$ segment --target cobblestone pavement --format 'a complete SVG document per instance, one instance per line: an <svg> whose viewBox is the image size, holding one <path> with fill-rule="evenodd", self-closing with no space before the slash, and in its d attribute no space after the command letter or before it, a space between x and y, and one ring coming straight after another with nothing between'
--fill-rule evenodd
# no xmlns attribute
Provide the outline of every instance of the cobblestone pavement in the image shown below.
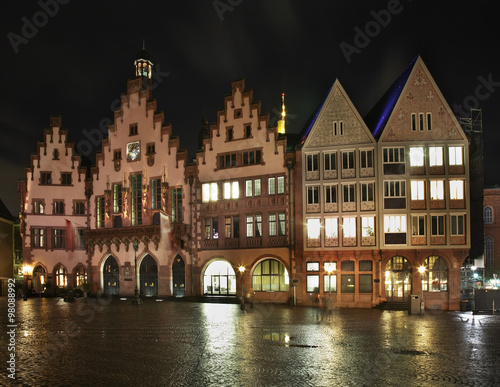
<svg viewBox="0 0 500 387"><path fill-rule="evenodd" d="M337 309L328 314L312 307L290 307L285 305L263 304L241 311L239 305L146 300L142 306L131 305L130 300L100 298L96 299L78 299L71 304L59 299L32 298L25 302L19 300L16 304L16 380L9 379L5 364L8 357L9 335L2 334L0 356L3 366L0 378L1 385L38 386L390 386L446 386L450 385L491 386L500 385L500 316L441 311L429 312L422 316L400 312L371 309ZM0 311L4 329L7 325L7 299L0 297Z"/></svg>

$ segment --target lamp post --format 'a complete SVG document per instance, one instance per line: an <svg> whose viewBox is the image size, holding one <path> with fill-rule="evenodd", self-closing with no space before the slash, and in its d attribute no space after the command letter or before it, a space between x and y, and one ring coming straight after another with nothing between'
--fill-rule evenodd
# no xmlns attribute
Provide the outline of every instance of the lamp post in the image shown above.
<svg viewBox="0 0 500 387"><path fill-rule="evenodd" d="M331 262L327 263L325 263L325 268L328 273L329 279L329 297L328 306L330 309L332 305L331 298L331 275L334 269L334 264Z"/></svg>
<svg viewBox="0 0 500 387"><path fill-rule="evenodd" d="M137 261L137 259L138 242L134 241L133 243L134 253L135 271L135 275L136 279L135 284L134 295L132 301L132 305L138 305L142 304L142 301L139 296L138 285Z"/></svg>
<svg viewBox="0 0 500 387"><path fill-rule="evenodd" d="M420 266L418 269L419 274L420 272L421 278L421 297L420 310L420 314L422 314L425 308L423 296L423 279L425 271L425 266Z"/></svg>

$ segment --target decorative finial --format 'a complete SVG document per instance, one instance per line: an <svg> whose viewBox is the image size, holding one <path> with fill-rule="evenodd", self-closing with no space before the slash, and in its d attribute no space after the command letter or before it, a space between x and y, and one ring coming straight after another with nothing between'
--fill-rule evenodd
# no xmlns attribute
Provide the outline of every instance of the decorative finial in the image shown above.
<svg viewBox="0 0 500 387"><path fill-rule="evenodd" d="M143 37L143 45L142 49L145 50L145 40Z"/></svg>
<svg viewBox="0 0 500 387"><path fill-rule="evenodd" d="M281 120L278 121L278 133L281 134L285 134L285 119L286 113L284 99L284 93L282 93L282 105Z"/></svg>

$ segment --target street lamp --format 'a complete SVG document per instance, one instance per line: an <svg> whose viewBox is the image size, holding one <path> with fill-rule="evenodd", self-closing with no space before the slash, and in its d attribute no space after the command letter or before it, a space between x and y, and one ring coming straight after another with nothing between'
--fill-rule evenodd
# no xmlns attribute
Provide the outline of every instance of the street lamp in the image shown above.
<svg viewBox="0 0 500 387"><path fill-rule="evenodd" d="M329 298L331 304L331 275L334 270L334 263L330 262L326 263L325 264L325 268L328 273L329 277Z"/></svg>
<svg viewBox="0 0 500 387"><path fill-rule="evenodd" d="M136 279L135 284L134 295L132 301L132 305L138 305L142 304L142 301L139 296L138 285L137 261L137 259L138 242L134 241L133 243L134 253L135 271L135 275Z"/></svg>
<svg viewBox="0 0 500 387"><path fill-rule="evenodd" d="M242 303L244 302L243 293L243 274L245 270L245 268L242 264L239 268L239 269L241 276L241 299Z"/></svg>
<svg viewBox="0 0 500 387"><path fill-rule="evenodd" d="M420 272L421 278L421 296L420 313L422 314L424 310L424 306L423 291L424 286L423 285L423 281L425 270L425 266L420 266L418 269L419 274Z"/></svg>

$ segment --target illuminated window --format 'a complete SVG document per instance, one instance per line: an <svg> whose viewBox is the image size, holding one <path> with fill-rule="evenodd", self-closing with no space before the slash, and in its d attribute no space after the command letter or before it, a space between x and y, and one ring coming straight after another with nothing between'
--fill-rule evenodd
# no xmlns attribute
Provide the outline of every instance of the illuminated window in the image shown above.
<svg viewBox="0 0 500 387"><path fill-rule="evenodd" d="M55 271L56 285L60 288L66 287L67 285L67 272L65 268L61 265L59 265L56 269Z"/></svg>
<svg viewBox="0 0 500 387"><path fill-rule="evenodd" d="M384 229L386 233L406 233L406 215L385 215L384 218Z"/></svg>
<svg viewBox="0 0 500 387"><path fill-rule="evenodd" d="M96 198L96 224L97 228L103 228L105 224L105 200L103 196L101 196Z"/></svg>
<svg viewBox="0 0 500 387"><path fill-rule="evenodd" d="M345 217L347 218L343 218L343 237L346 238L352 238L356 237L356 218L354 217Z"/></svg>
<svg viewBox="0 0 500 387"><path fill-rule="evenodd" d="M450 183L450 199L455 200L463 200L464 198L464 181L462 180L452 180L448 183Z"/></svg>
<svg viewBox="0 0 500 387"><path fill-rule="evenodd" d="M369 237L374 236L374 232L375 228L374 223L374 217L372 216L370 217L363 217L361 218L362 222L362 237Z"/></svg>
<svg viewBox="0 0 500 387"><path fill-rule="evenodd" d="M34 228L31 230L31 234L32 246L35 248L44 248L45 246L45 229L41 228Z"/></svg>
<svg viewBox="0 0 500 387"><path fill-rule="evenodd" d="M278 214L269 214L269 235L272 236L284 236L285 234L285 213L280 213Z"/></svg>
<svg viewBox="0 0 500 387"><path fill-rule="evenodd" d="M276 193L275 180L276 180L275 177L271 177L269 178L268 179L268 194L270 195L274 195Z"/></svg>
<svg viewBox="0 0 500 387"><path fill-rule="evenodd" d="M48 185L52 184L51 176L51 172L41 172L40 175L40 184L43 185Z"/></svg>
<svg viewBox="0 0 500 387"><path fill-rule="evenodd" d="M337 291L337 275L335 274L330 274L332 275L325 274L324 277L324 293L336 293Z"/></svg>
<svg viewBox="0 0 500 387"><path fill-rule="evenodd" d="M442 166L443 164L443 148L441 147L429 147L429 166Z"/></svg>
<svg viewBox="0 0 500 387"><path fill-rule="evenodd" d="M79 265L77 269L75 274L76 280L76 286L78 287L82 287L86 282L87 284L87 272L84 266L83 265Z"/></svg>
<svg viewBox="0 0 500 387"><path fill-rule="evenodd" d="M459 146L451 146L448 148L449 154L449 165L463 165L463 147Z"/></svg>
<svg viewBox="0 0 500 387"><path fill-rule="evenodd" d="M411 200L424 200L425 198L425 183L422 179L418 181L411 181Z"/></svg>
<svg viewBox="0 0 500 387"><path fill-rule="evenodd" d="M336 218L325 218L325 238L337 238L338 236L338 219Z"/></svg>
<svg viewBox="0 0 500 387"><path fill-rule="evenodd" d="M235 238L239 238L239 218L240 217L236 216L225 217L225 237L226 239Z"/></svg>
<svg viewBox="0 0 500 387"><path fill-rule="evenodd" d="M216 202L218 199L218 188L217 183L203 183L202 186L202 202Z"/></svg>
<svg viewBox="0 0 500 387"><path fill-rule="evenodd" d="M447 285L448 279L448 266L446 262L443 258L436 256L429 256L424 262L425 271L422 276L422 287L423 291L434 292L444 291L448 291Z"/></svg>
<svg viewBox="0 0 500 387"><path fill-rule="evenodd" d="M431 200L444 200L444 182L441 180L433 180L431 181L430 182L430 196Z"/></svg>
<svg viewBox="0 0 500 387"><path fill-rule="evenodd" d="M412 235L415 236L425 236L425 216L423 215L418 215L416 216L412 216Z"/></svg>
<svg viewBox="0 0 500 387"><path fill-rule="evenodd" d="M225 182L223 186L224 190L224 199L238 199L239 197L239 182L235 181L236 182Z"/></svg>
<svg viewBox="0 0 500 387"><path fill-rule="evenodd" d="M181 222L183 221L183 217L182 194L182 188L178 187L172 189L171 192L172 212L171 210L172 218L172 222Z"/></svg>
<svg viewBox="0 0 500 387"><path fill-rule="evenodd" d="M444 236L445 234L445 220L444 215L432 215L431 218L431 235L434 236Z"/></svg>
<svg viewBox="0 0 500 387"><path fill-rule="evenodd" d="M121 213L122 211L122 184L113 184L113 212L116 213Z"/></svg>
<svg viewBox="0 0 500 387"><path fill-rule="evenodd" d="M493 211L491 207L487 206L484 208L483 215L483 219L485 224L492 224L493 222Z"/></svg>
<svg viewBox="0 0 500 387"><path fill-rule="evenodd" d="M33 213L38 214L44 214L44 201L40 199L37 199L33 201Z"/></svg>
<svg viewBox="0 0 500 387"><path fill-rule="evenodd" d="M422 147L410 147L410 164L412 167L423 166L424 164L424 148Z"/></svg>
<svg viewBox="0 0 500 387"><path fill-rule="evenodd" d="M257 214L255 215L247 215L246 220L246 227L247 231L246 236L249 237L261 237L262 235L262 216L261 214Z"/></svg>
<svg viewBox="0 0 500 387"><path fill-rule="evenodd" d="M218 219L219 218L216 217L212 218L205 218L204 226L205 230L204 235L206 240L207 239L218 239Z"/></svg>
<svg viewBox="0 0 500 387"><path fill-rule="evenodd" d="M279 194L283 194L284 192L284 188L285 186L284 181L284 176L278 176L277 179L277 193Z"/></svg>
<svg viewBox="0 0 500 387"><path fill-rule="evenodd" d="M258 264L253 273L252 278L252 289L255 291L289 291L289 278L288 271L282 263L274 259L268 259Z"/></svg>
<svg viewBox="0 0 500 387"><path fill-rule="evenodd" d="M309 218L311 219L307 219L307 234L309 239L319 239L320 235L321 224L320 223L320 219L316 218Z"/></svg>

